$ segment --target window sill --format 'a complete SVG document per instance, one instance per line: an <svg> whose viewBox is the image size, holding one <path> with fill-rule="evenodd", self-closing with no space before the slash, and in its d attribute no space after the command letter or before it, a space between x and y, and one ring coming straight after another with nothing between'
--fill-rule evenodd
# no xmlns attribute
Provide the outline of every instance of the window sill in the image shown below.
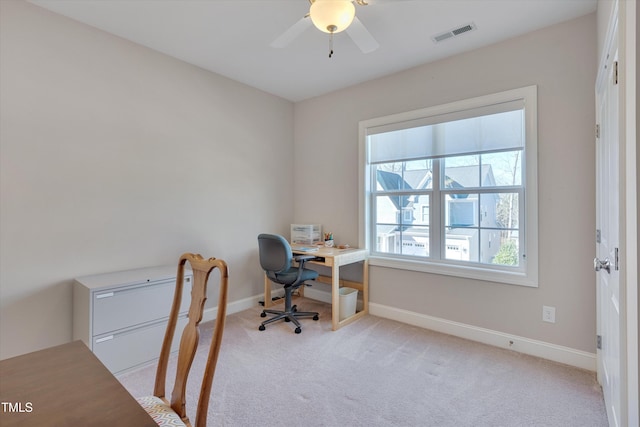
<svg viewBox="0 0 640 427"><path fill-rule="evenodd" d="M374 255L370 255L368 259L369 265L385 267L404 270L413 271L443 275L514 285L530 287L538 287L537 277L533 278L522 272L515 272L477 267L435 263L431 262L403 259L392 258Z"/></svg>

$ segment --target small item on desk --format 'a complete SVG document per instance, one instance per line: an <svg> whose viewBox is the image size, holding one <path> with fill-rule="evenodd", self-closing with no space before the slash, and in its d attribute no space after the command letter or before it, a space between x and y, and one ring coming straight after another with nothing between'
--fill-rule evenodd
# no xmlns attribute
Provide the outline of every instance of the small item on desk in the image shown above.
<svg viewBox="0 0 640 427"><path fill-rule="evenodd" d="M318 251L318 247L298 246L294 248L294 249L298 251L309 252L314 252Z"/></svg>
<svg viewBox="0 0 640 427"><path fill-rule="evenodd" d="M324 233L324 238L325 242L324 243L325 247L332 247L334 246L333 233L329 232L330 233Z"/></svg>
<svg viewBox="0 0 640 427"><path fill-rule="evenodd" d="M339 244L338 249L349 249L350 247L350 245L346 244L342 244L344 245L340 245Z"/></svg>

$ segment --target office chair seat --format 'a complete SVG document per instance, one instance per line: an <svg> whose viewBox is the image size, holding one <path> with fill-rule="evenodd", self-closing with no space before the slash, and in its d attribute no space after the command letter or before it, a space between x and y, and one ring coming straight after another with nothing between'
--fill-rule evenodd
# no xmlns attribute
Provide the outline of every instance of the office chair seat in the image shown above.
<svg viewBox="0 0 640 427"><path fill-rule="evenodd" d="M272 277L271 273L266 275L273 281L280 284L287 284L294 283L297 277L299 268L297 267L290 267L287 271L276 273ZM317 279L318 275L318 272L308 269L303 269L301 277L300 282Z"/></svg>
<svg viewBox="0 0 640 427"><path fill-rule="evenodd" d="M315 320L319 319L318 312L304 312L298 311L296 306L291 304L293 291L301 286L306 285L305 281L317 279L318 274L315 270L304 268L305 262L315 257L306 255L293 257L290 245L283 236L268 234L260 234L258 238L260 263L266 275L271 281L284 286L285 297L284 310L274 310L266 309L261 313L261 317L266 317L268 313L275 316L261 323L259 330L264 331L266 325L281 320L294 323L296 326L295 333L301 333L302 329L298 318L311 317ZM293 259L299 264L296 268L292 266Z"/></svg>

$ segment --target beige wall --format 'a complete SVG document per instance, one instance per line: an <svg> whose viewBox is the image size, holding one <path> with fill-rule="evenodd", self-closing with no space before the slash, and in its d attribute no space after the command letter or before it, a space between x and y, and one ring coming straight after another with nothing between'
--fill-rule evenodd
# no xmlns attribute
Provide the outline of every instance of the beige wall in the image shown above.
<svg viewBox="0 0 640 427"><path fill-rule="evenodd" d="M230 265L230 301L260 294L262 281L257 256L256 235L263 230L286 232L292 218L293 104L23 2L1 0L0 5L0 195L0 359L71 340L71 279L76 276L176 262L181 253L190 251L225 259ZM215 292L208 305L215 304Z"/></svg>
<svg viewBox="0 0 640 427"><path fill-rule="evenodd" d="M255 247L255 235L262 231L287 232L289 222L320 222L342 242L358 245L358 121L533 84L539 87L540 288L534 289L375 267L371 268L371 300L378 303L595 353L595 280L590 264L593 257L594 202L593 95L596 59L596 17L592 15L518 38L304 102L295 105L22 2L0 1L0 193L0 359L67 341L71 338L71 280L74 276L174 262L180 252L194 251L228 260L231 274L231 301L259 294L262 285ZM557 324L541 322L542 304L557 307Z"/></svg>
<svg viewBox="0 0 640 427"><path fill-rule="evenodd" d="M595 201L594 184L594 88L597 62L596 15L590 15L500 43L296 104L294 172L297 176L294 218L296 222L318 222L335 233L339 242L358 244L358 121L534 84L538 85L539 245L539 288L530 288L378 267L370 270L371 302L594 353L596 332L595 277L591 264L594 256ZM542 305L556 306L556 324L542 322Z"/></svg>

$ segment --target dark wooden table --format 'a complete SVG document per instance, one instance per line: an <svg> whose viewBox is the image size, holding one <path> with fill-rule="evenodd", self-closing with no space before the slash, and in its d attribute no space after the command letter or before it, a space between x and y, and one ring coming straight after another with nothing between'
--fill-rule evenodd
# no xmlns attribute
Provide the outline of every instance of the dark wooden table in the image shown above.
<svg viewBox="0 0 640 427"><path fill-rule="evenodd" d="M103 426L136 427L157 426L153 420L119 382L80 340L70 343L0 361L0 425L4 427L15 426L39 427L44 426L85 426L98 427Z"/></svg>

